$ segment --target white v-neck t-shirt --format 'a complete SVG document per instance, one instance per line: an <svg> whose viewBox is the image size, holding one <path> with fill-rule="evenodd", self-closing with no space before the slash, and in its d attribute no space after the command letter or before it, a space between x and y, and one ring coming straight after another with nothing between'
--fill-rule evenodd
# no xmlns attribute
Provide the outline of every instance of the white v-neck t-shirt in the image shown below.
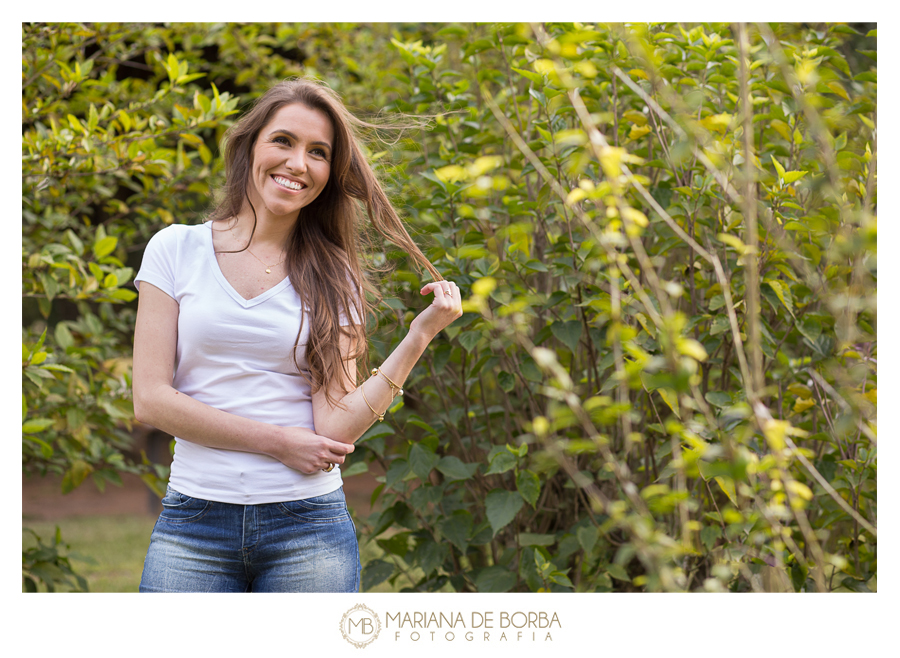
<svg viewBox="0 0 900 658"><path fill-rule="evenodd" d="M288 277L255 298L245 299L231 286L219 267L213 247L211 224L168 226L150 238L134 285L146 281L172 297L179 305L177 345L173 385L176 390L222 411L276 426L300 427L315 431L310 387L294 365L293 352L304 307ZM208 447L177 437L169 484L187 496L235 504L260 504L296 500L322 495L338 489L342 483L339 468L310 475L294 470L268 455ZM300 366L305 369L309 321L305 321L297 350Z"/></svg>

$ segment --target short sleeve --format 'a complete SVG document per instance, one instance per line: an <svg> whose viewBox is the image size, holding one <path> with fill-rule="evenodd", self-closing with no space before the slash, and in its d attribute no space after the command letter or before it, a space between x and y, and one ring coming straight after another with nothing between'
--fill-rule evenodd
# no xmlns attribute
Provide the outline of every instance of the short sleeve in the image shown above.
<svg viewBox="0 0 900 658"><path fill-rule="evenodd" d="M139 271L135 278L135 286L140 289L139 283L145 281L160 289L174 299L176 298L175 274L175 265L177 261L178 236L176 224L161 230L154 235L146 246Z"/></svg>

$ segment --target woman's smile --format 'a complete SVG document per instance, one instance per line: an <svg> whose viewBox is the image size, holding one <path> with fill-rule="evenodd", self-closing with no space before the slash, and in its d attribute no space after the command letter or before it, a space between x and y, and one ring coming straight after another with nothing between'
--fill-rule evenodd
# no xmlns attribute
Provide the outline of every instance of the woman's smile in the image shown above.
<svg viewBox="0 0 900 658"><path fill-rule="evenodd" d="M298 181L294 181L283 176L273 175L272 177L275 182L282 187L294 191L298 191L303 189L307 186L302 183Z"/></svg>

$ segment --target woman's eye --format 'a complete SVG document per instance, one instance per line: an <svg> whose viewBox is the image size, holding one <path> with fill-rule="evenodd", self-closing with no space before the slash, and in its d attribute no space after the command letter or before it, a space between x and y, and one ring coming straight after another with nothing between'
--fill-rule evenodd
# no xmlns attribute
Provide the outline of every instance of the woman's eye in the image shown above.
<svg viewBox="0 0 900 658"><path fill-rule="evenodd" d="M272 141L276 143L283 144L289 144L289 141L287 137L281 136L276 136Z"/></svg>
<svg viewBox="0 0 900 658"><path fill-rule="evenodd" d="M324 159L328 156L327 155L323 149L321 149L317 148L312 151L312 153Z"/></svg>

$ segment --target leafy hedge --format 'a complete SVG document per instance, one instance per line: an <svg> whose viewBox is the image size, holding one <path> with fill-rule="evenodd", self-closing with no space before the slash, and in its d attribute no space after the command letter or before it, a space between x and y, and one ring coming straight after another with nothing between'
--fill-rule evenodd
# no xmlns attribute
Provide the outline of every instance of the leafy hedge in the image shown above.
<svg viewBox="0 0 900 658"><path fill-rule="evenodd" d="M371 146L385 182L435 266L464 290L466 313L427 351L389 417L366 433L345 476L369 470L378 476L379 510L361 524L363 541L377 541L385 555L363 566L364 590L386 582L418 591L819 591L876 589L876 33L848 26L612 24L474 25L189 25L23 25L23 469L63 472L72 488L90 475L99 483L133 469L157 487L163 474L123 459L130 417L128 356L133 319L130 282L145 240L164 223L201 218L219 172L214 154L230 116L274 80L301 73L321 75L358 110L432 116L430 129ZM387 244L373 260L395 262L372 347L375 364L392 349L419 308L419 275Z"/></svg>

